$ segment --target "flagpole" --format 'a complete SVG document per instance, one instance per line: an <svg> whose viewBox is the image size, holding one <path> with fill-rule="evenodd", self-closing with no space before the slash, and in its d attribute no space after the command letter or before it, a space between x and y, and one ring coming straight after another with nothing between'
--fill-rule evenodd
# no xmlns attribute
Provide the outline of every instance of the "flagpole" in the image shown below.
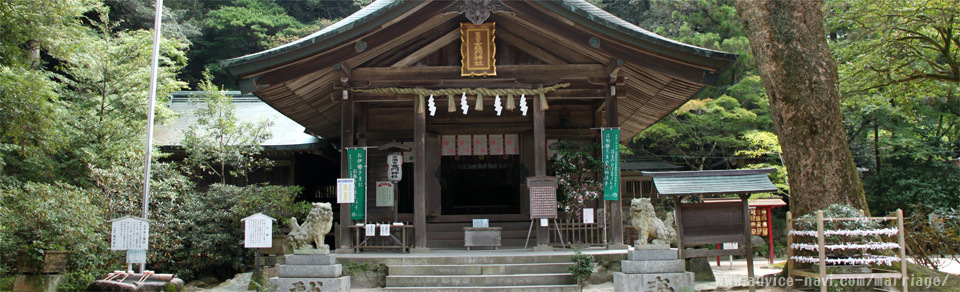
<svg viewBox="0 0 960 292"><path fill-rule="evenodd" d="M159 47L161 32L162 0L156 0L156 5L154 31L154 36L152 53L151 70L151 75L147 116L146 133L145 159L144 180L142 218L147 219L149 212L150 182L150 178L152 143L152 139L154 118L155 105L157 86L157 78L159 51Z"/></svg>

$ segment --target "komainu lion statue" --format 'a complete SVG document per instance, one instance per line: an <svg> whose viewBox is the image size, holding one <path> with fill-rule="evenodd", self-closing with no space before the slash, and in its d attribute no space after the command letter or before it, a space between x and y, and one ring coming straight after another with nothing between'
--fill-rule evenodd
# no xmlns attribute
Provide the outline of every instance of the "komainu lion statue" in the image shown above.
<svg viewBox="0 0 960 292"><path fill-rule="evenodd" d="M333 214L332 208L330 203L312 203L313 207L302 225L298 223L296 218L292 217L290 221L291 232L287 236L286 243L290 250L305 249L310 249L315 245L317 249L325 250L329 250L329 246L324 244L324 236L330 232L332 226Z"/></svg>
<svg viewBox="0 0 960 292"><path fill-rule="evenodd" d="M636 246L650 244L669 244L676 241L677 233L673 226L674 217L672 213L668 213L665 221L662 221L656 217L656 214L649 198L636 198L631 201L631 222L633 227L638 231L639 237L636 243ZM651 238L653 242L648 242Z"/></svg>

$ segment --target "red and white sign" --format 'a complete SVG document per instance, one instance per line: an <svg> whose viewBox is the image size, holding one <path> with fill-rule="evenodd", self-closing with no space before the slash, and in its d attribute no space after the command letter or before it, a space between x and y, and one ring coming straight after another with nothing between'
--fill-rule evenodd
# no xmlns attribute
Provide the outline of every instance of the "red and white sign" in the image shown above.
<svg viewBox="0 0 960 292"><path fill-rule="evenodd" d="M504 137L503 135L489 135L488 141L489 143L489 151L490 155L503 155L504 153L503 143Z"/></svg>
<svg viewBox="0 0 960 292"><path fill-rule="evenodd" d="M488 155L487 135L473 135L473 140L474 146L473 151L473 155Z"/></svg>
<svg viewBox="0 0 960 292"><path fill-rule="evenodd" d="M472 155L472 145L473 143L472 139L472 135L457 135L457 155L464 156L468 156Z"/></svg>
<svg viewBox="0 0 960 292"><path fill-rule="evenodd" d="M444 135L441 139L441 156L456 156L456 146L457 142L456 140L456 136L452 135Z"/></svg>
<svg viewBox="0 0 960 292"><path fill-rule="evenodd" d="M504 148L507 155L519 155L519 138L517 134L509 134L504 136Z"/></svg>

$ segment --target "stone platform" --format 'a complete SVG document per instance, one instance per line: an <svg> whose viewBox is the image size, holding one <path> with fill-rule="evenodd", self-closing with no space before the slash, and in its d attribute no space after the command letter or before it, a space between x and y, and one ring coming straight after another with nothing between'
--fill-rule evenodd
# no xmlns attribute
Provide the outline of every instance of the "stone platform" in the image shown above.
<svg viewBox="0 0 960 292"><path fill-rule="evenodd" d="M279 277L274 277L269 279L271 290L283 291L350 291L350 276L342 276L342 265L336 263L335 256L328 254L294 254L285 256L285 264L279 266L278 273Z"/></svg>
<svg viewBox="0 0 960 292"><path fill-rule="evenodd" d="M652 249L638 249L628 251L627 260L621 261L621 272L614 273L614 291L654 291L658 292L663 291L679 292L684 291L691 291L695 290L694 274L684 270L684 261L677 258L677 252L666 246Z"/></svg>

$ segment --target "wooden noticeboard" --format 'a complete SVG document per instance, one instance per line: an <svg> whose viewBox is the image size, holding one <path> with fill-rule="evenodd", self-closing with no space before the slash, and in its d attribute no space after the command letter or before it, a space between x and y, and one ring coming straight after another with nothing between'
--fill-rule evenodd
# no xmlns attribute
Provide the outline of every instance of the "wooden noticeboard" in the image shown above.
<svg viewBox="0 0 960 292"><path fill-rule="evenodd" d="M546 176L535 176L533 177L528 177L526 184L530 191L530 213L531 219L552 219L557 218L557 207L556 190L558 185L556 177Z"/></svg>

